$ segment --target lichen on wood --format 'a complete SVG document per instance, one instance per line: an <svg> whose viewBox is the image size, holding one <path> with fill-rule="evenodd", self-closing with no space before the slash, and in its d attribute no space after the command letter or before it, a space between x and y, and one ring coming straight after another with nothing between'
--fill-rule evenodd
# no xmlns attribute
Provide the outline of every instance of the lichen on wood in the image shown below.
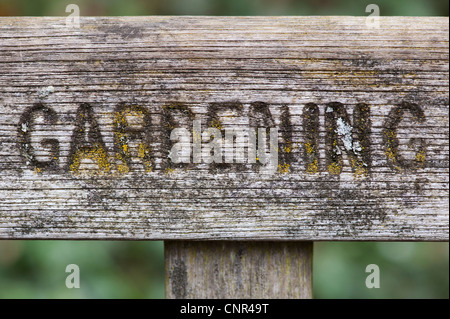
<svg viewBox="0 0 450 319"><path fill-rule="evenodd" d="M0 238L52 239L273 240L385 240L448 241L449 105L448 18L380 17L381 28L376 31L367 29L364 17L113 17L82 17L80 30L67 29L63 18L1 17L0 22L0 87ZM264 166L255 155L255 162L237 163L194 162L174 164L169 157L173 143L169 133L176 128L185 128L191 132L195 120L201 121L202 133L213 126L223 134L227 128L278 128L278 167L271 175L263 175ZM191 142L200 138L191 134ZM201 142L209 142L206 133Z"/></svg>

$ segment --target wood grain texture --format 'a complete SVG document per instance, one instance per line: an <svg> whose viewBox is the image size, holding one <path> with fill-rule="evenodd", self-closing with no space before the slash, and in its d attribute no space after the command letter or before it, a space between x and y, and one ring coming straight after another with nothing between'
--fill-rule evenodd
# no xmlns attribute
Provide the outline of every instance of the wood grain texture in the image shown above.
<svg viewBox="0 0 450 319"><path fill-rule="evenodd" d="M312 299L312 257L313 244L309 242L231 242L217 241L201 242L165 241L165 248L166 298L171 299L301 299Z"/></svg>
<svg viewBox="0 0 450 319"><path fill-rule="evenodd" d="M369 29L362 17L252 17L232 18L210 17L117 17L113 18L81 18L81 29L67 29L64 18L0 18L0 238L24 239L279 240L371 240L448 241L449 183L449 51L448 18L421 18L381 17L379 29ZM203 130L212 123L221 128L258 126L279 128L279 170L268 177L262 174L263 164L196 164L174 165L168 159L171 145L169 128L185 127L191 131L193 119L201 120Z"/></svg>

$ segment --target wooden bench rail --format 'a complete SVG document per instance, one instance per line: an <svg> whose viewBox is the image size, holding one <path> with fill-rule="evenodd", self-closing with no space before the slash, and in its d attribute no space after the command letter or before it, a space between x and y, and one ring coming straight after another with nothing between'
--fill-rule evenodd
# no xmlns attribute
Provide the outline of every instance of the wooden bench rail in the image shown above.
<svg viewBox="0 0 450 319"><path fill-rule="evenodd" d="M381 17L379 30L369 28L362 17L115 17L111 18L81 18L81 28L69 28L64 18L0 18L0 239L85 239L319 241L323 240L448 241L449 173L449 42L448 18L421 18ZM244 146L245 163L204 163L202 158L208 139L204 135L207 128L215 128L223 135L227 129L247 129L248 139L261 128L276 130L276 170L259 157L254 164ZM170 157L175 142L192 151L187 163L175 164ZM183 128L189 137L185 142L169 138L174 128ZM247 142L236 139L235 145L246 146Z"/></svg>

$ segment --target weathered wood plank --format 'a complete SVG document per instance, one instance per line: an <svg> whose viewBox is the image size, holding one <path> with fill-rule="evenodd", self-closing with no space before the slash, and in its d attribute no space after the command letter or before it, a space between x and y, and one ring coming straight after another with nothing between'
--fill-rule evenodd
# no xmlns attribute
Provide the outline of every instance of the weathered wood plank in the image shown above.
<svg viewBox="0 0 450 319"><path fill-rule="evenodd" d="M236 242L212 241L206 242L184 241L165 241L165 254L166 298L171 299L238 299L242 298L261 299L312 299L312 258L313 242Z"/></svg>
<svg viewBox="0 0 450 319"><path fill-rule="evenodd" d="M276 17L232 18L210 17L118 17L114 18L81 18L81 29L66 28L64 18L0 18L0 238L67 239L323 240L448 240L449 178L449 51L448 18L419 18L381 17L381 29L368 29L364 18L346 17ZM195 162L191 155L189 164L176 164L169 158L173 145L170 136L173 128L187 128L191 145L195 120L201 121L201 132L209 127L250 129L237 144L245 146L244 161L248 156L246 138L259 127L277 129L276 169L258 159L255 163L211 164Z"/></svg>

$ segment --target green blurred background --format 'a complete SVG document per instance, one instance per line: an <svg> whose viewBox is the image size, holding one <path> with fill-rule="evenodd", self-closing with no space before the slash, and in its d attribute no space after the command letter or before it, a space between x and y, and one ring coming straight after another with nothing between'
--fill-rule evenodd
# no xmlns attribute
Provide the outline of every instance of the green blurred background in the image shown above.
<svg viewBox="0 0 450 319"><path fill-rule="evenodd" d="M34 16L52 15L59 16L64 15L66 5L72 3L80 5L82 15L98 16L145 15L355 15L359 16L364 15L366 6L372 3L379 5L382 15L423 16L448 16L449 4L447 0L342 0L125 0L70 0L66 1L54 0L0 0L0 15L21 16L25 15Z"/></svg>
<svg viewBox="0 0 450 319"><path fill-rule="evenodd" d="M0 298L164 298L164 254L162 242L7 241L0 241ZM449 298L449 243L322 243L314 243L314 293L316 298ZM161 1L127 0L81 0L61 1L39 0L0 0L0 16L65 16L65 6L71 3L80 5L81 15L95 16L148 15L355 15L364 16L366 6L371 3L378 4L382 15L423 16L448 16L449 0L370 0L366 1L348 0L170 0ZM66 276L65 269L68 264L78 264L81 272L81 289L68 289L65 285ZM367 289L365 285L366 274L365 269L368 264L377 264L381 271L381 289Z"/></svg>

